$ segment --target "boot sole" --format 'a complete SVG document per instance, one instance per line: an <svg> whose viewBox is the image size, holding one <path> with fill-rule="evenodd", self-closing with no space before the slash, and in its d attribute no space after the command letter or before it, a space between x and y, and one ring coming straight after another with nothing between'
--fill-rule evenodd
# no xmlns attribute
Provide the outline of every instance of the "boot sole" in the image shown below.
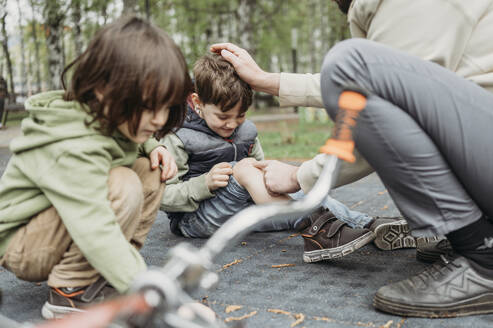
<svg viewBox="0 0 493 328"><path fill-rule="evenodd" d="M434 241L438 239L438 237L413 237L410 232L409 226L405 220L400 220L392 223L382 224L375 228L374 232L375 234L375 238L374 242L376 247L382 250L393 250L407 248L415 248L419 245Z"/></svg>
<svg viewBox="0 0 493 328"><path fill-rule="evenodd" d="M344 245L337 247L311 251L305 252L303 254L303 261L307 263L319 262L320 261L341 258L370 243L375 237L373 232L369 231L369 232L350 242Z"/></svg>
<svg viewBox="0 0 493 328"><path fill-rule="evenodd" d="M470 299L439 306L435 305L425 305L421 306L398 303L383 298L376 294L373 303L375 308L384 312L409 317L440 318L445 318L475 315L493 313L493 293L488 293Z"/></svg>
<svg viewBox="0 0 493 328"><path fill-rule="evenodd" d="M43 318L46 319L57 319L72 313L75 313L86 312L83 310L70 307L53 305L46 301L42 308L41 313Z"/></svg>

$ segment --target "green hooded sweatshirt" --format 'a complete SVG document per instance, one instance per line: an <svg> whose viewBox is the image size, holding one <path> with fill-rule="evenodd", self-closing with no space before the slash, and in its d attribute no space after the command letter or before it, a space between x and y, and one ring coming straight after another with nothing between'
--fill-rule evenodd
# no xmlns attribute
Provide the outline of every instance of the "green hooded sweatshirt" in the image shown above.
<svg viewBox="0 0 493 328"><path fill-rule="evenodd" d="M137 274L147 268L141 255L125 238L117 222L109 201L107 183L110 169L119 166L131 166L138 156L147 155L160 144L152 138L140 146L129 140L117 131L111 136L105 136L92 125L88 128L85 123L90 117L78 102L62 100L63 91L52 91L33 96L24 103L30 116L22 121L22 135L11 142L10 149L14 153L0 181L0 257L4 254L9 241L17 229L29 222L32 217L50 206L55 206L73 240L93 267L99 272L120 292L125 292Z"/></svg>

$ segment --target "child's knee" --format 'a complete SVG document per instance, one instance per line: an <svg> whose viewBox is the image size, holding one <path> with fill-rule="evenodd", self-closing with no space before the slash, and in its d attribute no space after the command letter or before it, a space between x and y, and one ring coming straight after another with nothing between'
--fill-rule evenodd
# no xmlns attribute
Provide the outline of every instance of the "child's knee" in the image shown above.
<svg viewBox="0 0 493 328"><path fill-rule="evenodd" d="M137 159L131 169L136 172L137 175L140 180L143 187L143 191L146 195L150 193L158 191L163 184L161 181L161 169L157 168L152 171L151 166L150 159L142 157Z"/></svg>
<svg viewBox="0 0 493 328"><path fill-rule="evenodd" d="M253 158L245 158L236 163L233 168L233 175L236 180L243 186L251 178L251 174L257 170L258 170L254 165L255 162L258 162Z"/></svg>
<svg viewBox="0 0 493 328"><path fill-rule="evenodd" d="M126 211L134 212L142 208L143 200L143 187L141 181L136 173L131 169L124 167L117 167L110 170L108 182L108 198L112 204L112 208L117 211L125 207Z"/></svg>

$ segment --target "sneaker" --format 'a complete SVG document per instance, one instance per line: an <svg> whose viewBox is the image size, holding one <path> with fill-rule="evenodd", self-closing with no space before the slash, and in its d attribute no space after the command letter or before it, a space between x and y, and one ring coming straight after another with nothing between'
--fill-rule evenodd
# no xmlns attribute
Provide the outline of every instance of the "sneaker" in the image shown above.
<svg viewBox="0 0 493 328"><path fill-rule="evenodd" d="M406 248L416 248L418 244L425 244L437 240L437 237L413 237L406 221L403 217L380 217L376 216L368 229L372 230L375 234L375 238L374 243L376 247L382 250L392 250Z"/></svg>
<svg viewBox="0 0 493 328"><path fill-rule="evenodd" d="M438 261L442 255L450 256L454 253L451 245L449 241L444 237L442 237L437 240L428 243L418 244L416 250L416 258L421 261L431 263Z"/></svg>
<svg viewBox="0 0 493 328"><path fill-rule="evenodd" d="M373 303L374 307L382 311L401 316L436 318L441 318L493 313L493 279L484 277L477 272L465 258L461 256L451 260L442 255L442 260L432 265L423 272L405 280L380 288L376 294Z"/></svg>
<svg viewBox="0 0 493 328"><path fill-rule="evenodd" d="M352 229L345 223L339 220L328 210L321 208L311 215L311 222L314 222L301 233L304 240L304 249L303 258L304 262L316 262L331 259L340 258L349 254L371 242L374 238L373 232L368 229Z"/></svg>
<svg viewBox="0 0 493 328"><path fill-rule="evenodd" d="M119 294L113 287L107 285L107 281L101 278L99 280L87 287L71 288L50 288L48 298L42 308L42 317L45 319L53 319L60 318L68 314L76 312L84 312L86 307L100 303Z"/></svg>

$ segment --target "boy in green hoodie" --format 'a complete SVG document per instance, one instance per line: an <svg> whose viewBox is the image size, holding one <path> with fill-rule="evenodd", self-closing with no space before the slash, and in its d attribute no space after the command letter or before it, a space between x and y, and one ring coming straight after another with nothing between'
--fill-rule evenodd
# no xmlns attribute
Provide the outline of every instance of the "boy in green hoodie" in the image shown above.
<svg viewBox="0 0 493 328"><path fill-rule="evenodd" d="M73 66L74 71L70 87L65 91L53 91L39 94L27 100L25 104L30 116L22 122L23 136L13 140L10 146L13 155L0 182L0 264L22 279L30 281L46 281L50 287L48 300L43 307L42 314L45 318L57 317L65 313L81 311L86 305L102 300L115 289L121 293L125 292L136 275L146 269L146 265L138 250L142 246L156 216L164 186L162 182L176 174L176 166L170 153L152 137L161 137L182 122L185 112L184 101L191 85L184 59L179 49L163 31L140 19L132 17L119 20L98 32L84 53L66 68L62 76Z"/></svg>

